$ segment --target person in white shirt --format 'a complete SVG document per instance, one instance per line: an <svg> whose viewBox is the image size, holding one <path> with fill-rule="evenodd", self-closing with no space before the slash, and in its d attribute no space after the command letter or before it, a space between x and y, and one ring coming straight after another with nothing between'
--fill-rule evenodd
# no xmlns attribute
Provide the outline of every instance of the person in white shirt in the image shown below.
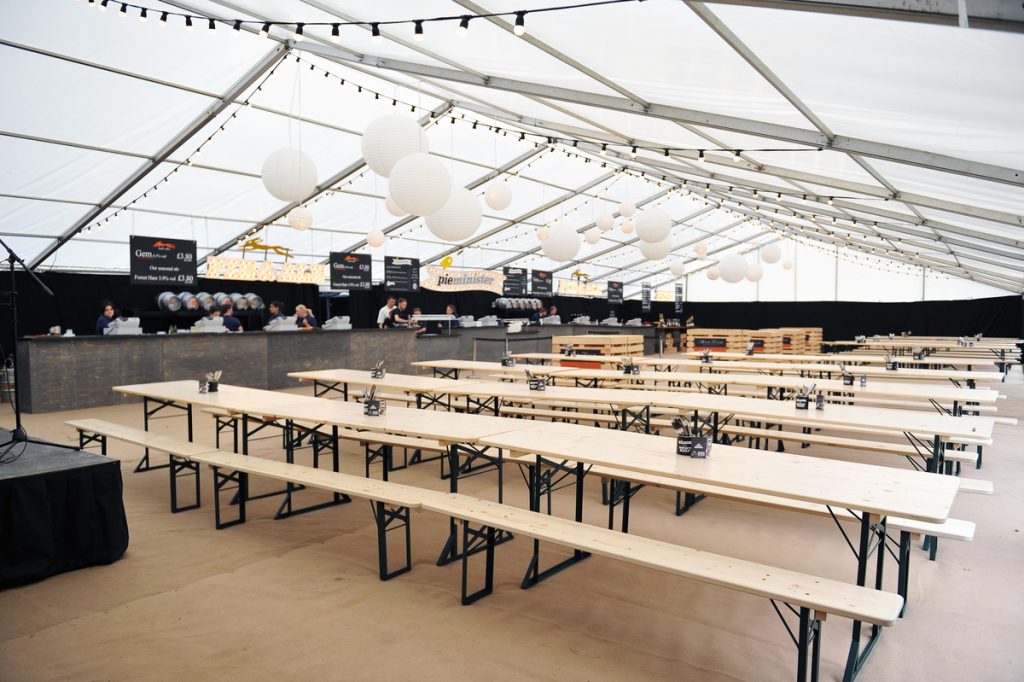
<svg viewBox="0 0 1024 682"><path fill-rule="evenodd" d="M384 328L385 322L390 316L391 309L395 307L396 303L396 298L389 296L385 305L380 308L377 318L377 324L379 328Z"/></svg>

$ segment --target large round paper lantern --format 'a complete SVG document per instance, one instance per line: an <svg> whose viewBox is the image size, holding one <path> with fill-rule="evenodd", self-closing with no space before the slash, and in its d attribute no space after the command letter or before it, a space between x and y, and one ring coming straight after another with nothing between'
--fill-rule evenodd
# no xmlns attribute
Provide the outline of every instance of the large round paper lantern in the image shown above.
<svg viewBox="0 0 1024 682"><path fill-rule="evenodd" d="M680 260L676 260L671 263L670 268L672 275L676 277L682 277L685 273L685 264Z"/></svg>
<svg viewBox="0 0 1024 682"><path fill-rule="evenodd" d="M282 148L270 154L264 161L261 172L263 184L274 197L283 201L294 202L304 200L315 191L317 180L317 169L312 159L302 151L292 148Z"/></svg>
<svg viewBox="0 0 1024 682"><path fill-rule="evenodd" d="M784 270L791 270L793 267L793 263L788 260L783 262L782 266Z"/></svg>
<svg viewBox="0 0 1024 682"><path fill-rule="evenodd" d="M709 280L714 281L720 279L720 274L719 270L717 266L712 266L706 270L706 275Z"/></svg>
<svg viewBox="0 0 1024 682"><path fill-rule="evenodd" d="M752 282L757 282L761 280L764 273L763 268L760 264L755 262L747 265L747 270L745 275L746 279Z"/></svg>
<svg viewBox="0 0 1024 682"><path fill-rule="evenodd" d="M664 241L669 235L671 231L671 219L665 211L657 207L653 207L640 212L635 222L636 233L640 240L650 243L658 243Z"/></svg>
<svg viewBox="0 0 1024 682"><path fill-rule="evenodd" d="M550 235L550 229L546 226L541 226L537 228L537 236L538 240L543 241L549 239Z"/></svg>
<svg viewBox="0 0 1024 682"><path fill-rule="evenodd" d="M614 224L614 218L610 213L604 212L597 217L595 223L597 228L602 232L606 232L612 229Z"/></svg>
<svg viewBox="0 0 1024 682"><path fill-rule="evenodd" d="M623 233L628 235L633 233L635 228L633 222L629 221L623 223L621 227Z"/></svg>
<svg viewBox="0 0 1024 682"><path fill-rule="evenodd" d="M451 192L451 181L448 172L441 161L425 153L413 153L399 160L391 170L389 181L389 193L394 202L407 213L418 216L427 216L437 212L446 204Z"/></svg>
<svg viewBox="0 0 1024 682"><path fill-rule="evenodd" d="M368 245L374 248L377 248L383 245L385 241L385 234L380 230L372 230L367 236L367 241Z"/></svg>
<svg viewBox="0 0 1024 682"><path fill-rule="evenodd" d="M672 246L672 241L670 236L661 241L655 242L640 241L638 244L641 254L649 260L657 261L665 258L670 253Z"/></svg>
<svg viewBox="0 0 1024 682"><path fill-rule="evenodd" d="M736 254L727 256L720 261L718 265L718 269L722 279L727 282L732 283L737 283L741 281L746 274L747 268L747 261L741 256Z"/></svg>
<svg viewBox="0 0 1024 682"><path fill-rule="evenodd" d="M601 239L601 231L597 228L592 227L585 231L584 236L586 242L592 245L599 243Z"/></svg>
<svg viewBox="0 0 1024 682"><path fill-rule="evenodd" d="M636 212L637 208L635 203L628 201L624 201L620 203L618 211L621 216L625 218L629 218L633 216Z"/></svg>
<svg viewBox="0 0 1024 682"><path fill-rule="evenodd" d="M398 217L402 217L408 214L399 207L390 196L385 196L385 206L387 211L392 215Z"/></svg>
<svg viewBox="0 0 1024 682"><path fill-rule="evenodd" d="M388 177L399 160L413 153L425 153L429 149L426 136L416 120L408 116L400 114L391 114L380 117L369 124L363 135L361 142L363 158L369 168L381 176Z"/></svg>
<svg viewBox="0 0 1024 682"><path fill-rule="evenodd" d="M478 228L482 219L482 209L479 202L473 193L463 187L454 187L451 192L446 203L439 211L426 217L426 223L429 230L438 238L448 241L461 241L470 237Z"/></svg>
<svg viewBox="0 0 1024 682"><path fill-rule="evenodd" d="M309 209L301 206L297 206L287 213L287 221L290 227L298 231L305 231L311 227L313 220L313 214Z"/></svg>
<svg viewBox="0 0 1024 682"><path fill-rule="evenodd" d="M704 242L699 242L694 248L694 250L697 255L699 259L704 259L707 254L708 248L707 244Z"/></svg>
<svg viewBox="0 0 1024 682"><path fill-rule="evenodd" d="M567 225L549 229L549 238L542 243L542 250L545 256L554 261L568 261L576 256L580 247L580 237L576 230Z"/></svg>
<svg viewBox="0 0 1024 682"><path fill-rule="evenodd" d="M782 256L782 249L778 243L772 243L763 247L760 251L760 257L762 261L769 264L773 264L779 261Z"/></svg>
<svg viewBox="0 0 1024 682"><path fill-rule="evenodd" d="M488 185L485 191L484 197L485 201L490 208L494 210L502 210L508 207L512 200L512 192L510 186L503 180L495 180Z"/></svg>

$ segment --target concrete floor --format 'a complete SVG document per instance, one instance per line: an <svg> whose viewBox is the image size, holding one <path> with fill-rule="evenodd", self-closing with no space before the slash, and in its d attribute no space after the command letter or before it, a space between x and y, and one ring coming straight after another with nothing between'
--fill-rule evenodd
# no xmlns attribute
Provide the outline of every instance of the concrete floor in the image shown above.
<svg viewBox="0 0 1024 682"><path fill-rule="evenodd" d="M377 579L375 533L369 506L363 501L274 522L277 498L253 502L245 526L215 531L209 477L204 471L202 510L169 514L166 470L134 474L139 448L112 443L111 454L121 459L131 544L117 563L56 576L37 584L0 592L0 679L208 679L225 678L424 680L460 679L661 680L783 680L795 677L795 650L766 600L595 557L526 592L519 588L531 543L518 539L497 549L495 594L470 607L459 606L459 567L433 565L447 530L447 520L424 512L413 518L413 572L385 583ZM1024 580L1024 456L1024 426L1000 426L981 470L964 471L964 476L995 481L995 496L960 495L954 515L978 523L974 543L942 542L936 563L914 549L908 616L887 632L863 672L863 680L1024 680ZM630 532L842 580L854 580L855 561L832 523L825 519L706 499L681 519L671 514L672 494L648 489L634 498ZM62 422L73 416L94 416L141 426L140 404L27 417L33 435L70 442L74 435ZM840 679L850 636L850 621L832 617L824 624L822 679ZM444 490L434 462L394 473L391 480ZM1000 403L1000 415L1024 416L1024 388L1019 370L1001 388L1009 397ZM497 480L494 472L464 480L461 491L493 499ZM587 482L587 522L606 523L596 481ZM506 502L526 507L525 485L514 471L506 478ZM802 452L905 467L905 461L840 451ZM362 473L361 456L350 446L342 460L345 472ZM279 440L260 441L253 454L280 457ZM156 421L155 430L183 434L183 419ZM199 419L196 439L212 443L212 418ZM556 514L569 515L571 490L556 497ZM542 547L542 559L554 561L567 552ZM894 564L889 563L889 588L895 584Z"/></svg>

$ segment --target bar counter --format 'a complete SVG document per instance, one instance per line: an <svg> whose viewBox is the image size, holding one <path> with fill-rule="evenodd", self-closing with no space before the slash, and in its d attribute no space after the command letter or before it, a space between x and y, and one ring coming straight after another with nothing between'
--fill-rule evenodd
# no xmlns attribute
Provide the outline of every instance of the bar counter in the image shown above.
<svg viewBox="0 0 1024 682"><path fill-rule="evenodd" d="M496 361L504 353L506 334L504 326L455 329L452 335L420 336L407 329L318 330L306 332L248 332L241 334L205 334L181 332L173 335L49 337L29 337L18 341L18 393L24 412L39 413L85 408L131 402L109 390L116 385L203 378L208 371L223 370L222 382L268 390L299 386L299 382L286 376L288 372L333 368L368 368L383 358L388 371L418 374L411 362L453 358ZM646 354L657 353L655 328L557 325L525 327L521 333L506 335L510 352L550 352L552 335L599 333L643 334Z"/></svg>

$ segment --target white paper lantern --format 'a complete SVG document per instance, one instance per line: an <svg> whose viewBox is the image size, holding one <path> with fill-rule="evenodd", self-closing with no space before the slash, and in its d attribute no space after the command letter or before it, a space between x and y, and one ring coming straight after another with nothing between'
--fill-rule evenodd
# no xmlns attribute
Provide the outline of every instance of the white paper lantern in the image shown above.
<svg viewBox="0 0 1024 682"><path fill-rule="evenodd" d="M550 235L550 229L546 226L540 226L537 230L537 236L538 240L543 241L549 239Z"/></svg>
<svg viewBox="0 0 1024 682"><path fill-rule="evenodd" d="M676 260L671 263L670 268L671 273L676 277L682 277L685 273L685 264L681 260Z"/></svg>
<svg viewBox="0 0 1024 682"><path fill-rule="evenodd" d="M614 218L610 213L604 212L597 217L595 223L597 228L602 232L606 232L612 229L614 224Z"/></svg>
<svg viewBox="0 0 1024 682"><path fill-rule="evenodd" d="M782 265L783 269L787 270L787 271L792 269L793 268L793 264L791 261L787 260L788 261L784 261Z"/></svg>
<svg viewBox="0 0 1024 682"><path fill-rule="evenodd" d="M454 187L451 192L446 203L438 212L427 216L426 221L427 226L431 233L443 240L455 242L464 240L472 236L479 226L482 219L482 209L479 202L473 193L463 187Z"/></svg>
<svg viewBox="0 0 1024 682"><path fill-rule="evenodd" d="M763 247L760 251L760 257L762 261L769 264L773 264L779 261L782 256L782 249L778 243L772 243Z"/></svg>
<svg viewBox="0 0 1024 682"><path fill-rule="evenodd" d="M385 241L385 234L380 230L372 230L367 236L367 241L368 245L374 248L377 248L383 245Z"/></svg>
<svg viewBox="0 0 1024 682"><path fill-rule="evenodd" d="M386 196L385 201L385 206L387 211L392 215L398 217L402 217L408 214L398 206L390 196Z"/></svg>
<svg viewBox="0 0 1024 682"><path fill-rule="evenodd" d="M725 281L731 283L737 283L741 281L746 274L747 268L747 261L741 256L736 254L727 256L720 261L718 267L721 278Z"/></svg>
<svg viewBox="0 0 1024 682"><path fill-rule="evenodd" d="M658 243L664 241L671 233L671 219L665 211L657 207L653 207L640 212L635 222L636 234L642 241L650 243Z"/></svg>
<svg viewBox="0 0 1024 682"><path fill-rule="evenodd" d="M714 281L720 279L720 273L717 266L712 266L706 270L706 275L709 280Z"/></svg>
<svg viewBox="0 0 1024 682"><path fill-rule="evenodd" d="M601 239L601 232L598 228L592 227L585 231L584 236L586 242L592 245L599 243Z"/></svg>
<svg viewBox="0 0 1024 682"><path fill-rule="evenodd" d="M633 216L636 212L637 208L634 202L624 201L620 203L618 211L621 216L625 218L629 218Z"/></svg>
<svg viewBox="0 0 1024 682"><path fill-rule="evenodd" d="M623 233L628 235L634 233L634 224L630 221L626 221L628 222L623 223L621 227Z"/></svg>
<svg viewBox="0 0 1024 682"><path fill-rule="evenodd" d="M512 200L512 192L510 186L503 180L495 180L488 185L484 197L485 201L490 208L494 210L502 210L508 207Z"/></svg>
<svg viewBox="0 0 1024 682"><path fill-rule="evenodd" d="M391 170L389 181L390 195L395 203L407 213L418 216L427 216L437 212L446 204L451 192L451 181L448 172L441 161L425 153L413 153L398 161Z"/></svg>
<svg viewBox="0 0 1024 682"><path fill-rule="evenodd" d="M706 256L708 249L708 245L704 242L699 242L694 248L695 253L697 254L698 258L702 259Z"/></svg>
<svg viewBox="0 0 1024 682"><path fill-rule="evenodd" d="M313 222L313 214L309 209L301 206L297 206L287 213L287 221L290 227L298 231L304 231L310 228Z"/></svg>
<svg viewBox="0 0 1024 682"><path fill-rule="evenodd" d="M661 241L655 242L639 241L638 244L641 254L649 260L656 261L664 259L670 253L672 246L671 235Z"/></svg>
<svg viewBox="0 0 1024 682"><path fill-rule="evenodd" d="M311 158L302 151L292 148L282 148L270 154L264 161L261 172L263 184L274 197L283 201L291 202L304 200L312 194L316 187L317 179L317 169Z"/></svg>
<svg viewBox="0 0 1024 682"><path fill-rule="evenodd" d="M391 114L380 117L369 124L363 135L361 142L363 158L369 168L379 175L388 177L399 160L413 153L426 153L429 149L426 136L416 120L408 116L400 114Z"/></svg>
<svg viewBox="0 0 1024 682"><path fill-rule="evenodd" d="M757 262L747 264L747 270L745 275L748 280L752 282L757 282L761 280L763 276L763 267Z"/></svg>
<svg viewBox="0 0 1024 682"><path fill-rule="evenodd" d="M542 243L542 250L545 256L554 261L566 261L574 258L578 253L580 246L580 237L576 230L568 226L561 226L549 230L549 238Z"/></svg>

